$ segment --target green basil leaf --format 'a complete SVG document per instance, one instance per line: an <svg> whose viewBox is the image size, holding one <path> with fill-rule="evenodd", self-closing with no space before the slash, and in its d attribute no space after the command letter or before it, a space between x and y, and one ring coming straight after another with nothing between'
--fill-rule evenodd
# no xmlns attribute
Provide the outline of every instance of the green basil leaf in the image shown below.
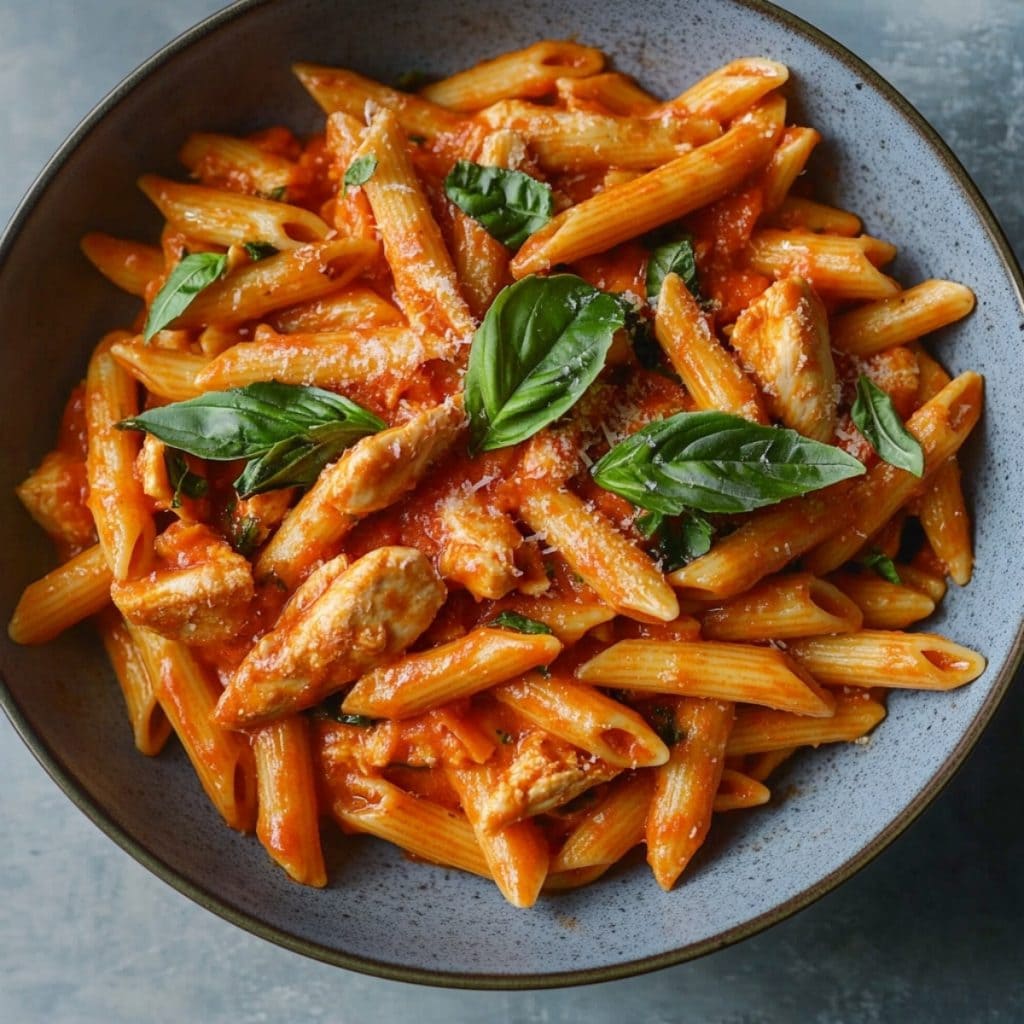
<svg viewBox="0 0 1024 1024"><path fill-rule="evenodd" d="M368 433L364 424L345 421L329 423L312 428L305 434L295 436L279 442L263 455L249 462L240 476L233 483L240 497L245 498L274 489L296 486L304 487L313 483L325 466L336 459L343 450Z"/></svg>
<svg viewBox="0 0 1024 1024"><path fill-rule="evenodd" d="M635 520L634 525L644 537L656 539L655 552L664 572L672 572L707 553L710 549L715 530L711 523L696 513L690 512L681 517L667 517L659 512L647 511Z"/></svg>
<svg viewBox="0 0 1024 1024"><path fill-rule="evenodd" d="M889 396L868 377L862 374L858 379L856 387L856 398L850 412L853 422L882 460L898 468L903 469L920 478L924 470L924 456L920 444L906 429Z"/></svg>
<svg viewBox="0 0 1024 1024"><path fill-rule="evenodd" d="M508 745L512 743L514 738L511 734L499 728L495 730L495 731L500 743L504 745Z"/></svg>
<svg viewBox="0 0 1024 1024"><path fill-rule="evenodd" d="M286 201L287 197L287 185L281 185L273 188L270 192L266 194L266 198L275 201Z"/></svg>
<svg viewBox="0 0 1024 1024"><path fill-rule="evenodd" d="M633 502L636 506L666 515L679 515L691 509L716 514L746 512L812 491L865 472L863 464L837 447L811 440L789 429L756 425L740 417L720 412L681 413L647 426L613 448L590 471L598 485Z"/></svg>
<svg viewBox="0 0 1024 1024"><path fill-rule="evenodd" d="M554 206L551 187L519 171L484 166L465 160L459 160L444 180L445 196L465 213L476 220L496 239L512 249L516 249L532 234L548 223L553 213Z"/></svg>
<svg viewBox="0 0 1024 1024"><path fill-rule="evenodd" d="M269 243L265 242L245 242L244 247L252 262L258 262L275 254L279 251L276 247Z"/></svg>
<svg viewBox="0 0 1024 1024"><path fill-rule="evenodd" d="M176 265L151 304L144 329L144 339L147 343L160 330L184 312L198 294L223 275L227 261L227 255L206 252L188 254Z"/></svg>
<svg viewBox="0 0 1024 1024"><path fill-rule="evenodd" d="M171 508L175 509L181 507L181 495L195 499L205 496L208 490L208 481L203 477L191 471L181 451L166 447L164 455L165 465L168 477L168 481L173 490Z"/></svg>
<svg viewBox="0 0 1024 1024"><path fill-rule="evenodd" d="M343 427L350 442L383 429L385 424L374 415L348 399L323 389L271 382L260 382L222 392L208 392L196 398L155 408L118 423L118 428L147 431L173 447L205 459L221 461L262 456L281 442L300 437L316 441L314 433L318 428Z"/></svg>
<svg viewBox="0 0 1024 1024"><path fill-rule="evenodd" d="M624 326L624 309L617 298L594 288L578 276L563 274L549 277L528 276L503 290L495 299L473 339L465 383L465 399L470 421L471 452L504 448L527 439L568 411L590 386L602 368L615 331Z"/></svg>
<svg viewBox="0 0 1024 1024"><path fill-rule="evenodd" d="M228 534L228 538L231 545L236 552L244 557L248 557L254 553L260 542L260 521L257 517L247 515L231 522Z"/></svg>
<svg viewBox="0 0 1024 1024"><path fill-rule="evenodd" d="M553 635L551 628L544 623L511 611L503 611L489 622L487 626L512 630L526 634L544 634Z"/></svg>
<svg viewBox="0 0 1024 1024"><path fill-rule="evenodd" d="M352 161L345 173L343 183L345 189L356 186L360 186L369 181L375 171L379 161L374 154L366 154Z"/></svg>
<svg viewBox="0 0 1024 1024"><path fill-rule="evenodd" d="M379 720L367 716L345 713L341 709L345 694L333 694L319 704L307 710L307 714L315 718L330 719L339 723L354 726L368 728L376 725Z"/></svg>
<svg viewBox="0 0 1024 1024"><path fill-rule="evenodd" d="M684 739L686 735L685 731L679 727L676 721L676 713L674 708L666 705L655 705L648 710L648 718L653 729L666 745L672 747Z"/></svg>
<svg viewBox="0 0 1024 1024"><path fill-rule="evenodd" d="M903 582L892 559L879 549L874 548L860 559L860 563L868 568L874 569L880 577L893 584L899 585Z"/></svg>
<svg viewBox="0 0 1024 1024"><path fill-rule="evenodd" d="M699 283L695 254L692 237L687 234L678 240L656 246L650 253L646 275L646 284L648 299L654 299L659 295L666 276L671 273L676 273L696 299L703 301Z"/></svg>

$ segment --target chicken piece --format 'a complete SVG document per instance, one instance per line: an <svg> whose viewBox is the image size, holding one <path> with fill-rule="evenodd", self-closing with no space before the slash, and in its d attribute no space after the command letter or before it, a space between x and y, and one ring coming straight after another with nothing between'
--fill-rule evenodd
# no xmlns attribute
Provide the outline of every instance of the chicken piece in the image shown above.
<svg viewBox="0 0 1024 1024"><path fill-rule="evenodd" d="M111 589L112 600L130 624L148 628L166 637L192 645L210 644L230 639L237 635L246 620L255 591L250 564L206 525L175 523L156 540L155 550L159 560L157 567L145 576L130 581L115 581Z"/></svg>
<svg viewBox="0 0 1024 1024"><path fill-rule="evenodd" d="M768 399L772 415L803 435L822 442L831 442L835 428L837 405L836 373L830 346L826 311L814 291L803 278L792 276L776 282L748 307L737 320L730 341L746 367L757 379Z"/></svg>
<svg viewBox="0 0 1024 1024"><path fill-rule="evenodd" d="M261 638L236 671L218 704L215 719L228 728L247 728L309 707L375 666L398 655L428 627L446 598L446 590L427 558L414 548L384 547L370 552L348 567L343 558L330 561L313 573L293 596L274 629Z"/></svg>
<svg viewBox="0 0 1024 1024"><path fill-rule="evenodd" d="M477 599L499 599L514 589L522 572L516 567L515 554L524 541L513 521L506 515L488 508L475 494L467 494L460 491L449 496L438 509L445 537L440 555L438 567L442 577L462 584Z"/></svg>

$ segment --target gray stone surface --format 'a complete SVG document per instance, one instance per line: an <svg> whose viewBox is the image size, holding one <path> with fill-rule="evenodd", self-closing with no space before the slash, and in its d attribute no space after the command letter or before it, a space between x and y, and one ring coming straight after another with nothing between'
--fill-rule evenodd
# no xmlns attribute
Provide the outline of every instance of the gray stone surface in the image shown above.
<svg viewBox="0 0 1024 1024"><path fill-rule="evenodd" d="M1024 1019L1024 947L1018 925L1024 909L1021 741L1024 737L1024 693L1017 687L961 772L920 822L861 874L798 916L739 946L656 975L583 989L521 994L460 993L419 989L339 971L269 945L208 914L151 876L91 825L44 775L4 720L0 725L0 816L7 841L0 860L0 1022L180 1021L287 1022L417 1020L417 1024L494 1019L514 1021L694 1021L745 1024L772 1022L976 1021L1013 1022ZM863 3L792 1L786 5L856 50L907 95L943 134L985 192L1020 254L1024 245L1024 205L1019 184L1024 145L1024 5L1016 0L867 0ZM171 36L220 5L206 0L133 0L0 0L0 132L5 160L0 182L0 220L5 220L45 159L99 96Z"/></svg>

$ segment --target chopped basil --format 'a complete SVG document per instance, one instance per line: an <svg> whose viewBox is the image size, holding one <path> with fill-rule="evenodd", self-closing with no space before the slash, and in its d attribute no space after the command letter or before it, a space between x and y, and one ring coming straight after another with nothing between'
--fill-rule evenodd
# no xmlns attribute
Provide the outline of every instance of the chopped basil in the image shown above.
<svg viewBox="0 0 1024 1024"><path fill-rule="evenodd" d="M341 710L345 695L338 693L328 697L319 704L309 709L308 714L318 718L328 718L341 724L366 728L376 725L378 720L362 715L355 715L346 713Z"/></svg>
<svg viewBox="0 0 1024 1024"><path fill-rule="evenodd" d="M278 249L270 243L264 242L245 242L244 247L252 262L258 262L277 253Z"/></svg>
<svg viewBox="0 0 1024 1024"><path fill-rule="evenodd" d="M274 201L285 201L287 196L287 185L281 185L275 187L268 193L266 197Z"/></svg>
<svg viewBox="0 0 1024 1024"><path fill-rule="evenodd" d="M703 302L699 282L692 236L685 235L680 239L656 246L651 252L647 266L646 281L648 299L656 299L659 295L666 277L671 273L676 273L697 300Z"/></svg>
<svg viewBox="0 0 1024 1024"><path fill-rule="evenodd" d="M519 171L481 165L465 160L458 160L446 178L444 185L446 197L466 214L476 220L495 238L511 249L516 249L532 234L548 223L553 213L554 205L551 187Z"/></svg>
<svg viewBox="0 0 1024 1024"><path fill-rule="evenodd" d="M924 456L920 444L906 429L889 396L868 377L862 374L858 379L856 387L856 398L851 410L853 422L882 460L917 477L922 477L924 470Z"/></svg>
<svg viewBox="0 0 1024 1024"><path fill-rule="evenodd" d="M226 267L227 255L208 252L186 254L174 268L151 304L144 329L144 341L149 342L154 335L183 313L199 293L222 276Z"/></svg>
<svg viewBox="0 0 1024 1024"><path fill-rule="evenodd" d="M360 438L383 429L385 424L371 413L346 398L321 389L271 382L262 382L223 392L208 392L196 398L152 409L116 424L121 429L142 430L152 434L173 447L202 458L217 461L251 459L234 485L242 497L281 487L310 485L327 463Z"/></svg>
<svg viewBox="0 0 1024 1024"><path fill-rule="evenodd" d="M714 513L742 513L810 492L865 472L863 464L837 447L810 440L791 430L754 424L740 417L720 412L681 413L647 426L614 447L590 470L597 484L642 508L665 515L680 515L690 510Z"/></svg>
<svg viewBox="0 0 1024 1024"><path fill-rule="evenodd" d="M495 732L501 744L508 745L513 742L513 736L505 730L500 729L496 729Z"/></svg>
<svg viewBox="0 0 1024 1024"><path fill-rule="evenodd" d="M686 733L677 725L675 708L664 705L655 705L648 710L649 721L653 729L667 746L672 747L685 739Z"/></svg>
<svg viewBox="0 0 1024 1024"><path fill-rule="evenodd" d="M892 559L878 548L873 548L860 559L860 563L867 568L874 569L879 576L890 583L898 585L902 583L901 578Z"/></svg>
<svg viewBox="0 0 1024 1024"><path fill-rule="evenodd" d="M366 154L353 160L344 174L343 185L346 190L350 187L361 186L370 180L378 165L378 158L372 154Z"/></svg>
<svg viewBox="0 0 1024 1024"><path fill-rule="evenodd" d="M711 523L697 513L689 512L680 517L667 517L658 512L647 512L637 518L634 524L644 536L656 540L655 550L664 572L673 572L706 553L710 550L715 531Z"/></svg>
<svg viewBox="0 0 1024 1024"><path fill-rule="evenodd" d="M495 299L473 339L465 383L466 408L470 419L471 453L511 446L530 437L571 409L601 371L615 331L624 325L624 310L618 298L594 288L575 275L560 274L549 277L528 276L503 290Z"/></svg>
<svg viewBox="0 0 1024 1024"><path fill-rule="evenodd" d="M164 455L166 469L169 483L173 491L171 503L171 509L180 508L182 495L189 498L196 499L205 496L208 490L208 483L205 478L191 471L181 451L171 448L166 448Z"/></svg>
<svg viewBox="0 0 1024 1024"><path fill-rule="evenodd" d="M248 557L253 554L259 544L260 536L260 520L254 516L244 516L231 523L229 534L229 541L236 552L244 557Z"/></svg>
<svg viewBox="0 0 1024 1024"><path fill-rule="evenodd" d="M500 613L488 623L489 626L511 630L526 634L544 634L553 635L551 628L544 623L511 611L506 610Z"/></svg>

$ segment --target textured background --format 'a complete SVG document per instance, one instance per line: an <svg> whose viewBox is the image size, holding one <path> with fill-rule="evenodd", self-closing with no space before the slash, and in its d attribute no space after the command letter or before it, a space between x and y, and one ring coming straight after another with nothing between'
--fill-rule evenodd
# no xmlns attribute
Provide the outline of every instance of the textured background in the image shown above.
<svg viewBox="0 0 1024 1024"><path fill-rule="evenodd" d="M46 777L6 723L0 721L0 814L7 840L0 863L0 1021L94 1022L197 1020L210 1023L400 1021L414 1015L418 1024L499 1019L511 1021L696 1021L720 1024L783 1022L965 1021L1014 1022L1024 1019L1024 945L1017 924L1024 911L1024 817L1021 813L1024 692L1016 688L962 771L924 817L867 869L800 915L745 943L690 964L635 980L547 993L462 993L420 989L339 971L269 945L203 911L146 872L88 822ZM897 86L940 131L977 181L1021 255L1024 246L1024 209L1019 170L1024 151L1024 4L1016 0L819 0L791 0L785 5L844 42ZM40 166L84 114L120 78L170 38L221 5L211 0L45 0L0 0L0 130L5 160L0 182L0 223L6 220Z"/></svg>

